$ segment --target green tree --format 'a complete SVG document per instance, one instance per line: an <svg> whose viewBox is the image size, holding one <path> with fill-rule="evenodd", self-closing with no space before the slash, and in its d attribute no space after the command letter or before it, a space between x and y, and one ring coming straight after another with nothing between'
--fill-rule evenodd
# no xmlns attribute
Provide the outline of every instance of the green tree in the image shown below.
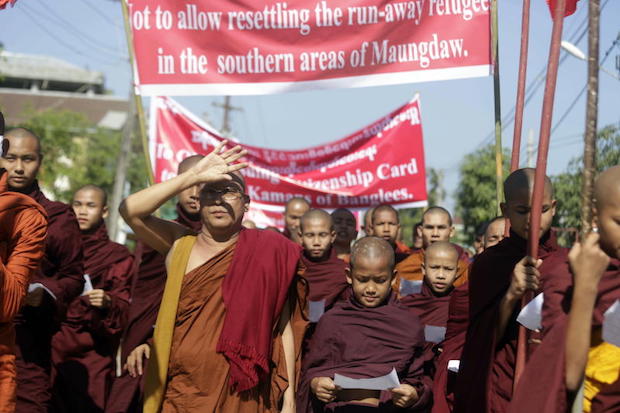
<svg viewBox="0 0 620 413"><path fill-rule="evenodd" d="M580 229L580 214L582 190L583 156L579 156L571 159L565 172L552 177L557 205L556 215L554 221L554 225L563 228L573 228ZM598 173L610 167L620 164L620 127L617 125L608 125L599 131L597 135L597 156L596 163Z"/></svg>
<svg viewBox="0 0 620 413"><path fill-rule="evenodd" d="M490 220L497 215L496 190L495 147L491 144L473 153L468 154L460 166L460 180L456 194L456 215L463 219L464 230L461 236L463 241L472 244L476 227L482 222ZM510 153L508 149L503 148L504 178L509 174Z"/></svg>

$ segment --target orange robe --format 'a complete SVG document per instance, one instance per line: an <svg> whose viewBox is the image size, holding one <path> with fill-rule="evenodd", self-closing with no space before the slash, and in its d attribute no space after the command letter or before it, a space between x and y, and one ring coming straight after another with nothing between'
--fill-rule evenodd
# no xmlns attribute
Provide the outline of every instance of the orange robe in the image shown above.
<svg viewBox="0 0 620 413"><path fill-rule="evenodd" d="M6 192L6 173L0 180L0 413L14 412L15 406L16 378L15 355L15 331L13 323L13 319L20 309L23 300L26 295L30 280L37 269L44 252L44 246L47 228L47 221L45 212L42 207L28 196L16 193Z"/></svg>
<svg viewBox="0 0 620 413"><path fill-rule="evenodd" d="M418 249L411 253L411 255L396 265L397 275L397 280L394 286L394 290L398 292L400 289L400 279L402 278L410 281L423 280L422 265L424 262L425 249ZM461 257L458 262L457 277L454 284L456 288L468 281L468 272L469 262Z"/></svg>
<svg viewBox="0 0 620 413"><path fill-rule="evenodd" d="M230 365L224 355L215 350L223 327L226 313L222 292L222 283L231 265L236 245L231 245L200 266L184 275L180 292L168 362L166 382L163 386L163 402L159 411L166 413L236 412L243 413L278 412L280 402L289 383L281 338L275 331L271 359L271 380L266 380L251 390L240 393L235 392L228 386ZM295 336L296 372L300 370L301 341L306 327L302 312L303 303L297 302L291 321ZM169 267L186 267L179 261L175 262L174 256L187 248L191 249L192 243L184 245L179 243L171 257ZM152 408L147 397L144 412L158 411L156 407ZM147 371L147 393L152 372ZM158 362L151 357L149 370ZM298 283L297 288L303 293L304 284ZM156 332L154 352L158 352ZM167 302L165 295L162 305Z"/></svg>

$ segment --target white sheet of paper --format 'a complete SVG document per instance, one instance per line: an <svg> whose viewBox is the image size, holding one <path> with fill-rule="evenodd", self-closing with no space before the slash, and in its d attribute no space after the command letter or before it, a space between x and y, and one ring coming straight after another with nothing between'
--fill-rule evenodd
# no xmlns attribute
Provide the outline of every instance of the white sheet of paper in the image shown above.
<svg viewBox="0 0 620 413"><path fill-rule="evenodd" d="M374 378L362 379L355 379L337 374L334 375L334 384L343 389L354 389L377 390L388 390L399 386L400 382L396 370L393 368L391 372L387 375Z"/></svg>
<svg viewBox="0 0 620 413"><path fill-rule="evenodd" d="M309 301L309 321L316 324L324 313L325 309L325 300L321 300L319 301Z"/></svg>
<svg viewBox="0 0 620 413"><path fill-rule="evenodd" d="M517 318L517 321L525 327L530 330L540 330L542 327L542 309L544 301L544 297L542 293L540 293L524 307L522 309Z"/></svg>
<svg viewBox="0 0 620 413"><path fill-rule="evenodd" d="M620 300L616 300L607 310L604 314L603 329L602 334L603 340L609 343L620 347Z"/></svg>
<svg viewBox="0 0 620 413"><path fill-rule="evenodd" d="M422 280L418 280L410 281L412 280L407 280L401 277L400 282L400 290L399 292L401 297L409 295L416 294L420 293L422 288Z"/></svg>
<svg viewBox="0 0 620 413"><path fill-rule="evenodd" d="M460 372L459 371L460 365L460 360L449 360L448 365L447 367L449 371L456 373Z"/></svg>
<svg viewBox="0 0 620 413"><path fill-rule="evenodd" d="M435 326L429 325L425 325L424 329L425 341L433 343L439 343L444 340L446 331L446 327Z"/></svg>
<svg viewBox="0 0 620 413"><path fill-rule="evenodd" d="M84 284L82 295L86 294L87 293L92 290L93 290L93 287L91 279L89 275L90 274L84 274L83 277L85 281Z"/></svg>
<svg viewBox="0 0 620 413"><path fill-rule="evenodd" d="M56 298L55 294L44 285L40 283L31 283L30 285L29 283L28 293L30 293L34 291L39 288L41 288L45 290L55 301L56 299Z"/></svg>

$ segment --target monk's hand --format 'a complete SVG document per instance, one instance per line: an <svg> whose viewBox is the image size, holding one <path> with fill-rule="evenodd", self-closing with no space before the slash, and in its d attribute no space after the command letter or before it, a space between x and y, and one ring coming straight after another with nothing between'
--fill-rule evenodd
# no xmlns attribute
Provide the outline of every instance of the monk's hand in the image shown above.
<svg viewBox="0 0 620 413"><path fill-rule="evenodd" d="M314 377L311 382L311 389L319 401L326 403L332 402L336 399L338 388L334 383L332 379L328 377Z"/></svg>
<svg viewBox="0 0 620 413"><path fill-rule="evenodd" d="M202 159L189 171L193 176L194 184L201 184L218 182L231 179L229 173L245 168L249 165L243 162L237 163L233 163L248 153L238 145L228 150L224 150L227 141L223 141L216 146L214 150Z"/></svg>
<svg viewBox="0 0 620 413"><path fill-rule="evenodd" d="M100 289L94 289L84 294L84 295L88 297L91 306L98 308L104 309L109 308L111 301L110 297L104 290Z"/></svg>
<svg viewBox="0 0 620 413"><path fill-rule="evenodd" d="M599 235L596 233L589 233L586 237L583 243L576 242L568 254L570 266L575 278L575 288L580 287L584 287L591 291L596 292L600 280L609 263L609 256L600 248L599 241Z"/></svg>
<svg viewBox="0 0 620 413"><path fill-rule="evenodd" d="M142 376L144 371L144 358L149 359L150 357L150 346L147 344L143 344L138 346L130 353L128 357L125 365L124 370L128 371L129 375L132 377Z"/></svg>
<svg viewBox="0 0 620 413"><path fill-rule="evenodd" d="M417 391L413 386L406 384L400 384L400 386L390 390L392 394L392 401L395 406L402 408L408 408L412 406L419 398Z"/></svg>
<svg viewBox="0 0 620 413"><path fill-rule="evenodd" d="M29 293L27 295L24 304L33 307L38 307L42 304L45 291L43 288L36 288L36 289Z"/></svg>
<svg viewBox="0 0 620 413"><path fill-rule="evenodd" d="M537 260L527 255L516 264L513 270L511 282L508 292L508 294L512 300L517 300L521 298L528 289L535 291L539 288L539 282L540 274L538 269L543 261L539 259Z"/></svg>

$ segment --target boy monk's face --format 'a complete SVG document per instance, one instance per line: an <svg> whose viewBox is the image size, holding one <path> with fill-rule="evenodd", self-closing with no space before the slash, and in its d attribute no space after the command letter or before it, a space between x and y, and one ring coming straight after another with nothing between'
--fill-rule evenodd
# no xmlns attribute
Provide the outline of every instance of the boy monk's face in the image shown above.
<svg viewBox="0 0 620 413"><path fill-rule="evenodd" d="M529 226L531 206L531 197L530 188L524 187L514 193L511 200L501 204L503 215L510 220L511 229L519 236L524 239L529 239ZM542 215L540 225L540 238L551 228L552 220L556 210L556 202L546 190L543 198Z"/></svg>
<svg viewBox="0 0 620 413"><path fill-rule="evenodd" d="M329 221L325 219L315 218L303 219L300 230L301 232L302 245L304 249L304 253L310 260L319 261L327 258L331 247L336 237L336 232L332 229Z"/></svg>
<svg viewBox="0 0 620 413"><path fill-rule="evenodd" d="M432 243L440 241L449 241L454 232L454 229L450 223L450 218L447 214L439 212L432 212L425 215L419 230L418 230L422 239L423 248L427 248Z"/></svg>
<svg viewBox="0 0 620 413"><path fill-rule="evenodd" d="M449 292L452 288L457 275L458 263L458 255L454 248L449 249L433 250L426 252L424 263L422 267L422 271L425 277L425 280L434 293L440 295Z"/></svg>
<svg viewBox="0 0 620 413"><path fill-rule="evenodd" d="M372 230L374 236L384 239L393 246L395 243L398 235L398 231L400 227L398 215L393 211L384 209L374 212L372 219Z"/></svg>
<svg viewBox="0 0 620 413"><path fill-rule="evenodd" d="M393 286L395 271L389 264L389 259L386 257L374 257L370 258L364 257L358 257L356 261L355 265L351 270L347 269L347 279L353 290L353 293L357 301L366 307L372 308L377 307L385 302Z"/></svg>
<svg viewBox="0 0 620 413"><path fill-rule="evenodd" d="M107 217L108 210L104 203L102 194L98 191L94 189L82 189L75 193L72 203L72 207L77 218L79 226L81 231L87 231L98 225L103 219Z"/></svg>

